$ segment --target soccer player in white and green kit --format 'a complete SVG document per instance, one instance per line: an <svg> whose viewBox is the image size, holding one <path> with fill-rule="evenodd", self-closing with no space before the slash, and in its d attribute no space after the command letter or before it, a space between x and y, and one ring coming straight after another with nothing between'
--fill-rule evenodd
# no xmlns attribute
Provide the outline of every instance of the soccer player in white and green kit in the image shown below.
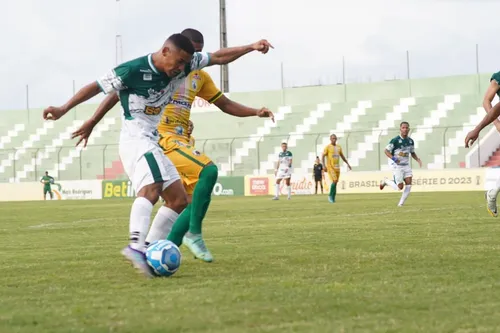
<svg viewBox="0 0 500 333"><path fill-rule="evenodd" d="M279 154L275 172L276 179L275 190L275 195L272 200L279 200L280 186L281 181L284 179L287 186L287 195L288 193L287 199L290 200L291 198L291 184L290 184L292 172L292 168L293 156L291 152L287 148L287 142L283 141L281 145L282 150Z"/></svg>
<svg viewBox="0 0 500 333"><path fill-rule="evenodd" d="M385 155L389 158L389 164L393 171L393 180L385 179L381 181L380 188L382 191L387 184L395 190L404 190L400 200L398 206L403 206L410 193L412 184L412 170L410 166L410 155L418 162L421 168L422 163L419 157L415 154L414 141L408 136L410 127L408 122L401 122L400 127L400 135L390 140L384 151Z"/></svg>
<svg viewBox="0 0 500 333"><path fill-rule="evenodd" d="M129 245L122 250L122 254L138 269L148 277L153 276L145 257L145 239L150 225L153 206L161 195L168 204L167 211L161 212L174 222L187 205L187 196L175 166L164 154L158 143L159 137L157 127L166 105L170 102L172 94L191 71L215 64L226 64L235 60L241 56L255 50L266 53L271 45L265 40L246 46L223 49L211 54L203 52L195 52L192 42L186 37L180 34L174 34L168 38L158 51L120 65L101 78L84 87L62 107L50 107L44 110L43 118L55 120L61 117L77 105L93 97L101 92L107 93L118 92L123 114L119 145L120 158L137 196L132 206L129 225L130 239ZM86 142L96 123L100 121L105 114L112 99L107 98L101 103L93 117L75 132L72 137L80 136L79 144L82 140Z"/></svg>

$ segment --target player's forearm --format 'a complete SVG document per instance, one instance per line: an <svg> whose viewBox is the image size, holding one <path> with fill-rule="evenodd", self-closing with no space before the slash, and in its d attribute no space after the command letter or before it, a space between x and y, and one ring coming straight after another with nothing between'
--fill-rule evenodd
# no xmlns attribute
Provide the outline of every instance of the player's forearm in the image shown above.
<svg viewBox="0 0 500 333"><path fill-rule="evenodd" d="M62 107L64 111L64 114L76 106L88 100L97 95L102 91L96 81L87 85L82 88L65 104Z"/></svg>
<svg viewBox="0 0 500 333"><path fill-rule="evenodd" d="M227 64L236 60L242 56L249 53L253 51L252 45L247 45L245 46L233 47L221 49L215 52L210 55L210 65L216 64L220 65Z"/></svg>
<svg viewBox="0 0 500 333"><path fill-rule="evenodd" d="M117 93L111 93L101 102L93 116L89 119L95 124L96 124L119 102L119 98Z"/></svg>
<svg viewBox="0 0 500 333"><path fill-rule="evenodd" d="M493 106L492 107L491 101L487 100L489 99L484 99L483 102L483 107L488 114L491 110Z"/></svg>
<svg viewBox="0 0 500 333"><path fill-rule="evenodd" d="M226 99L226 100L218 104L217 102L213 103L220 108L224 113L237 117L246 117L257 116L258 110L253 108L249 107L243 105L228 99Z"/></svg>
<svg viewBox="0 0 500 333"><path fill-rule="evenodd" d="M394 158L393 157L393 155L388 150L384 150L385 155L390 159Z"/></svg>
<svg viewBox="0 0 500 333"><path fill-rule="evenodd" d="M485 116L480 123L476 126L475 130L481 131L483 129L490 124L500 116L500 103L497 103Z"/></svg>

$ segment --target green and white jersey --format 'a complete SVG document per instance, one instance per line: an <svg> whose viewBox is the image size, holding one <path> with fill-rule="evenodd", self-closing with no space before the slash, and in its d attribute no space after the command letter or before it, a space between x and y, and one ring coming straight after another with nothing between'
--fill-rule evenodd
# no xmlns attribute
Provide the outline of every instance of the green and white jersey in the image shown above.
<svg viewBox="0 0 500 333"><path fill-rule="evenodd" d="M156 142L159 140L157 127L165 107L169 102L173 94L191 71L203 68L209 64L210 58L209 54L205 52L197 52L193 56L190 64L186 66L185 70L173 78L168 77L166 73L161 72L154 66L151 54L121 64L101 78L97 82L104 93L118 92L123 113L122 129L120 140L135 139L139 137L145 137Z"/></svg>
<svg viewBox="0 0 500 333"><path fill-rule="evenodd" d="M387 145L385 149L390 152L394 156L396 156L399 160L399 164L397 164L389 158L389 164L393 166L396 165L402 166L409 165L411 153L415 153L414 142L410 137L403 138L398 135L398 136L390 140L389 144Z"/></svg>
<svg viewBox="0 0 500 333"><path fill-rule="evenodd" d="M292 157L292 153L288 150L284 152L283 151L279 153L279 167L282 168L286 168L291 167Z"/></svg>

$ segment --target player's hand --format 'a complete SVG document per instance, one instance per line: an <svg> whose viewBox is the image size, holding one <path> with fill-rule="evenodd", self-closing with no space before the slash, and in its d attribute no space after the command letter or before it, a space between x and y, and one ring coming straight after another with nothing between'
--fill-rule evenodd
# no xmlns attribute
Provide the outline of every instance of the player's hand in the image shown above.
<svg viewBox="0 0 500 333"><path fill-rule="evenodd" d="M352 169L350 165L347 165L349 171L352 171Z"/></svg>
<svg viewBox="0 0 500 333"><path fill-rule="evenodd" d="M465 148L468 148L473 145L476 140L478 139L480 131L479 131L475 129L468 133L465 139Z"/></svg>
<svg viewBox="0 0 500 333"><path fill-rule="evenodd" d="M56 120L60 118L67 112L64 108L60 107L49 106L49 107L44 110L43 113L43 119L46 120Z"/></svg>
<svg viewBox="0 0 500 333"><path fill-rule="evenodd" d="M79 129L72 133L71 139L72 138L73 139L79 136L80 137L76 145L77 147L83 140L84 142L84 147L83 145L84 149L87 145L88 140L96 123L92 120L87 120Z"/></svg>
<svg viewBox="0 0 500 333"><path fill-rule="evenodd" d="M264 107L257 111L257 116L261 118L271 118L271 119L274 123L274 116L273 112L268 109L265 107Z"/></svg>
<svg viewBox="0 0 500 333"><path fill-rule="evenodd" d="M423 164L420 158L417 160L417 161L420 167L421 169Z"/></svg>
<svg viewBox="0 0 500 333"><path fill-rule="evenodd" d="M327 172L328 171L326 167L324 167L323 170L325 172Z"/></svg>
<svg viewBox="0 0 500 333"><path fill-rule="evenodd" d="M251 45L253 49L262 53L265 54L269 51L270 48L274 48L267 40L263 39Z"/></svg>

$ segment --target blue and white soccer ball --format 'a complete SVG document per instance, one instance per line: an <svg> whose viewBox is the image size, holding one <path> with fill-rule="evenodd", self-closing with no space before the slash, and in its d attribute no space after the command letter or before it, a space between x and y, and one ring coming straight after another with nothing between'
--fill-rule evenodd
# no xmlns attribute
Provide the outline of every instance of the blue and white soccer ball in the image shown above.
<svg viewBox="0 0 500 333"><path fill-rule="evenodd" d="M153 270L156 275L161 276L165 276L167 277L172 275L179 269L181 262L181 253L179 249L173 242L166 240L159 240L149 245L146 252L147 261L149 265Z"/></svg>

